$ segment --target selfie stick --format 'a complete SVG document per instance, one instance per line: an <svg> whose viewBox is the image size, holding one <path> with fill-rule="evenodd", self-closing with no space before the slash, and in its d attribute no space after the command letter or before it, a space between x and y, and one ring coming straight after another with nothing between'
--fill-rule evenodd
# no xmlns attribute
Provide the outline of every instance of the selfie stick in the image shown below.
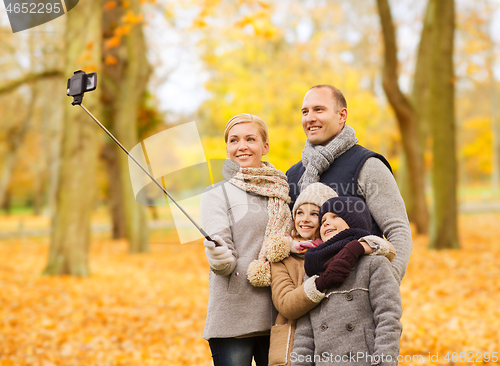
<svg viewBox="0 0 500 366"><path fill-rule="evenodd" d="M72 106L80 105L82 108L111 138L151 179L175 204L181 211L193 224L204 237L215 244L216 247L220 245L212 239L210 237L189 215L175 200L167 191L129 152L91 113L82 105L83 97L85 92L95 90L97 86L97 73L91 73L87 74L83 71L79 70L74 73L72 78L68 79L67 88L67 95L73 97Z"/></svg>
<svg viewBox="0 0 500 366"><path fill-rule="evenodd" d="M190 216L175 200L162 185L161 186L158 182L129 152L106 128L106 127L99 122L81 103L76 103L81 106L84 111L100 126L123 151L139 166L152 180L168 197L182 212L193 224L207 240L214 242L217 247L219 244L210 238L210 236L200 227L198 225Z"/></svg>

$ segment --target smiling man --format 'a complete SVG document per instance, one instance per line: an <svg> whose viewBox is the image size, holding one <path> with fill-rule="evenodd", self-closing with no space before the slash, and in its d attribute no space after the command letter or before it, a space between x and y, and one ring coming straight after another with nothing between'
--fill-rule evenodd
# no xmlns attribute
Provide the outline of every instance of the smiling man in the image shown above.
<svg viewBox="0 0 500 366"><path fill-rule="evenodd" d="M302 125L307 138L301 161L290 168L286 173L290 187L291 207L302 190L310 184L319 181L331 187L341 196L359 197L365 201L372 216L372 233L379 236L384 236L396 247L397 254L392 263L399 283L404 276L412 248L411 232L404 203L388 162L383 156L358 145L354 129L346 124L348 114L346 101L341 91L330 85L318 85L311 88L304 97L302 108Z"/></svg>

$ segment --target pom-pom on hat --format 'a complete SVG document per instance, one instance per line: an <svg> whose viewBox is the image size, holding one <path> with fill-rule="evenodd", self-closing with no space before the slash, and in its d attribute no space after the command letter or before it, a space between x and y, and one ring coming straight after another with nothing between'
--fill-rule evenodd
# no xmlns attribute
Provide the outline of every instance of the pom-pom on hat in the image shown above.
<svg viewBox="0 0 500 366"><path fill-rule="evenodd" d="M316 182L309 185L303 190L297 198L293 207L292 214L292 218L295 219L296 213L299 207L303 204L310 203L320 207L322 206L324 202L333 197L337 197L339 195L332 188L320 182Z"/></svg>
<svg viewBox="0 0 500 366"><path fill-rule="evenodd" d="M355 197L335 197L328 200L321 206L319 214L319 223L321 224L324 213L331 212L336 214L344 220L350 228L356 228L371 231L372 219L366 204L362 199Z"/></svg>

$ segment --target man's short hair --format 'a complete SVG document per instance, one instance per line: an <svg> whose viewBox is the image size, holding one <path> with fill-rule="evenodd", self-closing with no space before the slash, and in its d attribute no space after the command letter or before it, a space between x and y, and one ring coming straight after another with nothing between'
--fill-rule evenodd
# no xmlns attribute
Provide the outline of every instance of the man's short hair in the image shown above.
<svg viewBox="0 0 500 366"><path fill-rule="evenodd" d="M336 103L336 107L339 109L343 108L347 108L347 103L345 98L342 92L334 86L326 84L321 84L323 85L317 85L310 88L310 90L316 88L327 88L331 90L334 100Z"/></svg>

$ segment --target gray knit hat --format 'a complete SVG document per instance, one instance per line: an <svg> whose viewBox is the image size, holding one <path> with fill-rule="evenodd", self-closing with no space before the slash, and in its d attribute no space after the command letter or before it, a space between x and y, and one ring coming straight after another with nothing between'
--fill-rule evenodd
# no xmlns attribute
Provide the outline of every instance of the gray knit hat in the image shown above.
<svg viewBox="0 0 500 366"><path fill-rule="evenodd" d="M306 203L310 203L315 205L320 208L327 200L334 197L338 197L338 194L330 187L324 184L319 182L315 182L307 186L300 194L297 198L293 207L292 214L292 218L295 219L296 212L301 205Z"/></svg>

